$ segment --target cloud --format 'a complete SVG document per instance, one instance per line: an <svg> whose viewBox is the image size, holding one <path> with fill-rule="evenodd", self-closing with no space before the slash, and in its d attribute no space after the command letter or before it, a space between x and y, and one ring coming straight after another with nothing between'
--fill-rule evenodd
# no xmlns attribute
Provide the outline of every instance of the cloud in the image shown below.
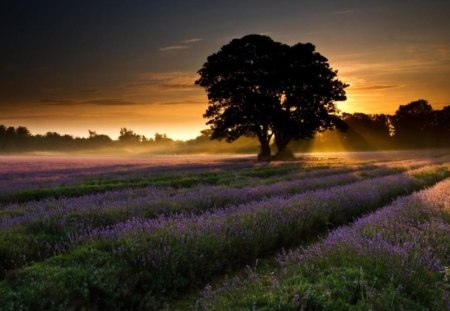
<svg viewBox="0 0 450 311"><path fill-rule="evenodd" d="M95 100L83 101L83 103L96 105L105 106L123 106L138 105L142 103L140 103L134 102L116 98L111 98L109 99L97 99Z"/></svg>
<svg viewBox="0 0 450 311"><path fill-rule="evenodd" d="M77 102L79 101L68 99L40 99L39 102L42 103L49 105L71 105L79 103Z"/></svg>
<svg viewBox="0 0 450 311"><path fill-rule="evenodd" d="M184 50L191 48L193 45L194 44L204 40L201 38L191 38L193 39L189 39L183 40L175 44L163 47L162 46L159 50L162 52L172 52Z"/></svg>
<svg viewBox="0 0 450 311"><path fill-rule="evenodd" d="M351 87L351 86L349 87L353 90L363 91L368 90L380 90L396 88L401 87L400 85L374 85L370 86Z"/></svg>
<svg viewBox="0 0 450 311"><path fill-rule="evenodd" d="M164 102L159 102L155 104L162 106L181 105L204 105L205 103L205 101L200 99L201 100L189 100Z"/></svg>
<svg viewBox="0 0 450 311"><path fill-rule="evenodd" d="M182 41L182 43L187 44L188 44L196 43L202 41L204 40L201 38L192 38L194 39L190 39Z"/></svg>
<svg viewBox="0 0 450 311"><path fill-rule="evenodd" d="M141 103L129 101L123 99L117 98L103 98L99 99L83 100L61 99L42 99L38 102L51 106L66 106L85 105L110 106L121 106L140 105Z"/></svg>
<svg viewBox="0 0 450 311"><path fill-rule="evenodd" d="M436 48L435 52L439 58L446 61L450 60L450 47L439 47L437 48Z"/></svg>
<svg viewBox="0 0 450 311"><path fill-rule="evenodd" d="M415 44L401 44L402 48L394 49L391 52L381 53L377 51L336 56L333 63L343 75L357 74L361 76L373 75L402 75L421 74L425 72L448 72L450 59L450 44L430 44L432 43L422 44L417 43Z"/></svg>
<svg viewBox="0 0 450 311"><path fill-rule="evenodd" d="M152 72L142 73L138 75L136 80L128 83L123 86L129 95L147 94L153 93L182 92L199 90L199 87L195 85L195 81L198 77L196 73L188 72L172 71L174 72Z"/></svg>
<svg viewBox="0 0 450 311"><path fill-rule="evenodd" d="M170 45L172 46L168 46L160 48L161 53L162 52L175 51L184 50L189 48L192 46L186 45Z"/></svg>
<svg viewBox="0 0 450 311"><path fill-rule="evenodd" d="M343 10L331 12L331 14L336 15L347 15L355 13L355 10L351 9L347 9L349 10Z"/></svg>
<svg viewBox="0 0 450 311"><path fill-rule="evenodd" d="M35 120L38 118L47 118L48 116L49 115L44 115L26 114L21 114L20 116L14 115L10 115L4 116L3 115L2 120L11 121L9 122L14 121L14 123L21 124L19 123L24 121L22 120Z"/></svg>

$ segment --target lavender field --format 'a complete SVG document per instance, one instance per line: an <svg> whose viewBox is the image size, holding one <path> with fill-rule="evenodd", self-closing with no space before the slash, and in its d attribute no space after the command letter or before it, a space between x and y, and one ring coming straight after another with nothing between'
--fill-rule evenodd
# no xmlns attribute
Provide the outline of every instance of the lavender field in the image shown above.
<svg viewBox="0 0 450 311"><path fill-rule="evenodd" d="M0 168L0 310L447 310L450 306L450 153L444 150L432 152L403 152L301 155L297 161L259 163L248 157L163 157L159 158L41 157L1 157Z"/></svg>

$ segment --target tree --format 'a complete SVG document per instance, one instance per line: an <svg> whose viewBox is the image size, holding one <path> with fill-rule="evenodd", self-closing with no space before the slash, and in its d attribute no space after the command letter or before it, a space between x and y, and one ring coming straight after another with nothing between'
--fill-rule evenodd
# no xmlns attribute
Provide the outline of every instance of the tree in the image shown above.
<svg viewBox="0 0 450 311"><path fill-rule="evenodd" d="M6 145L6 132L7 130L6 126L2 125L0 125L0 149L4 149Z"/></svg>
<svg viewBox="0 0 450 311"><path fill-rule="evenodd" d="M450 139L449 141L450 133L450 106L446 106L441 109L434 112L434 129L433 136L437 138L438 146L446 147L450 147Z"/></svg>
<svg viewBox="0 0 450 311"><path fill-rule="evenodd" d="M88 130L89 134L89 137L87 141L90 147L102 147L107 146L112 144L112 140L109 136L102 134L97 134L97 132L96 131Z"/></svg>
<svg viewBox="0 0 450 311"><path fill-rule="evenodd" d="M133 144L140 143L141 141L141 136L137 134L133 131L126 128L121 128L120 131L120 135L118 139L120 143Z"/></svg>
<svg viewBox="0 0 450 311"><path fill-rule="evenodd" d="M282 156L290 140L311 139L316 132L337 127L344 128L344 123L340 120L334 101L346 100L345 91L346 85L337 79L337 72L331 69L326 58L315 51L315 46L309 43L290 46L276 42L267 36L257 35L248 35L240 39L235 39L210 56L198 72L200 77L195 83L205 88L208 96L209 104L204 116L211 128L211 139L225 139L230 143L241 136L256 136L260 144L259 160L271 160L270 142L274 141L277 148L276 158Z"/></svg>
<svg viewBox="0 0 450 311"><path fill-rule="evenodd" d="M20 126L16 128L16 135L18 139L26 139L32 136L30 131L25 127L21 126Z"/></svg>
<svg viewBox="0 0 450 311"><path fill-rule="evenodd" d="M396 141L402 145L409 147L424 147L430 143L429 138L432 130L433 118L433 111L432 107L427 100L420 99L405 105L400 105L392 119L392 122L394 126Z"/></svg>
<svg viewBox="0 0 450 311"><path fill-rule="evenodd" d="M170 143L174 141L171 138L167 137L167 134L162 134L157 132L157 133L154 134L154 142L157 143Z"/></svg>
<svg viewBox="0 0 450 311"><path fill-rule="evenodd" d="M375 114L353 113L354 114L343 113L342 117L349 128L343 136L343 138L349 149L363 150L384 149L389 148L391 139L390 132L390 124L388 115L380 114Z"/></svg>

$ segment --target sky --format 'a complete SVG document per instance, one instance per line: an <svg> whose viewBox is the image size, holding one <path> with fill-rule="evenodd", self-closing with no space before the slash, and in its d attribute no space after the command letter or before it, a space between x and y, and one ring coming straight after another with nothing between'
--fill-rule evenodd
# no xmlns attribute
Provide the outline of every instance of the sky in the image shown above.
<svg viewBox="0 0 450 311"><path fill-rule="evenodd" d="M351 85L347 90L348 101L337 103L343 112L394 113L399 106L421 98L427 99L436 110L450 104L450 0L442 0L315 1L215 0L160 0L92 0L41 1L1 0L0 7L0 123L9 126L26 126L34 135L50 131L84 137L92 130L117 138L120 128L125 127L151 138L155 132L166 133L169 137L183 140L193 138L207 127L202 116L207 106L207 96L203 89L194 85L199 70L207 57L235 38L254 33L267 35L276 41L288 44L312 42L318 51L328 59L332 68L338 70L338 78Z"/></svg>

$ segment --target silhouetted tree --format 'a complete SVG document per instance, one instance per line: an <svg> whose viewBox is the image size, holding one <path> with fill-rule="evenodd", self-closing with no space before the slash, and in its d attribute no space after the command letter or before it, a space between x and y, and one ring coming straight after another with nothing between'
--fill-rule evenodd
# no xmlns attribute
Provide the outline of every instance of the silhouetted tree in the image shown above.
<svg viewBox="0 0 450 311"><path fill-rule="evenodd" d="M5 137L8 139L14 139L16 135L16 132L14 127L11 126L7 128L5 132Z"/></svg>
<svg viewBox="0 0 450 311"><path fill-rule="evenodd" d="M44 142L47 148L45 149L65 149L71 146L73 146L74 138L70 135L60 135L59 133L55 132L47 132L44 137Z"/></svg>
<svg viewBox="0 0 450 311"><path fill-rule="evenodd" d="M431 105L424 99L419 99L421 100L414 101L406 105L401 105L392 118L392 122L394 127L395 133L394 139L401 145L409 147L413 146L420 147L426 146L430 143L427 139L430 135L432 131L433 117L433 110Z"/></svg>
<svg viewBox="0 0 450 311"><path fill-rule="evenodd" d="M433 124L433 131L432 135L436 138L436 142L437 146L444 147L450 147L450 105L443 108L444 109L434 111Z"/></svg>
<svg viewBox="0 0 450 311"><path fill-rule="evenodd" d="M94 131L88 130L89 134L89 136L88 141L90 146L97 147L105 147L111 144L112 143L112 139L108 136L103 134L97 134L96 131Z"/></svg>
<svg viewBox="0 0 450 311"><path fill-rule="evenodd" d="M129 130L126 128L121 128L120 131L119 142L128 144L139 143L141 142L141 136L135 133L131 130Z"/></svg>
<svg viewBox="0 0 450 311"><path fill-rule="evenodd" d="M194 141L197 143L206 143L210 141L211 139L212 133L211 129L204 129L200 131L200 135L195 138Z"/></svg>
<svg viewBox="0 0 450 311"><path fill-rule="evenodd" d="M5 141L4 143L6 148L11 149L15 149L16 143L15 139L16 137L16 133L15 128L10 126L11 127L6 128L5 135Z"/></svg>
<svg viewBox="0 0 450 311"><path fill-rule="evenodd" d="M167 134L155 133L154 138L154 142L157 143L166 143L173 142L173 140L171 138L167 137Z"/></svg>
<svg viewBox="0 0 450 311"><path fill-rule="evenodd" d="M390 123L388 115L380 114L374 114L354 113L352 114L344 113L342 117L349 129L343 135L346 146L350 149L363 150L368 149L372 150L375 149L383 149L390 148L391 139L390 134Z"/></svg>
<svg viewBox="0 0 450 311"><path fill-rule="evenodd" d="M31 133L26 127L20 126L16 128L16 137L20 139L25 139L31 137Z"/></svg>
<svg viewBox="0 0 450 311"><path fill-rule="evenodd" d="M6 133L7 129L6 126L2 125L0 125L0 149L5 149L6 145Z"/></svg>
<svg viewBox="0 0 450 311"><path fill-rule="evenodd" d="M208 57L207 61L199 71L200 78L195 83L205 88L208 95L209 105L204 115L212 131L211 139L226 139L229 143L242 136L257 136L260 143L259 160L271 160L270 142L274 139L278 151L276 157L282 155L288 143L292 140L313 138L314 133L339 126L344 127L344 123L338 118L334 101L345 100L345 84L336 78L337 72L331 69L326 58L315 51L315 47L310 43L291 46L275 42L270 37L259 35L250 35L234 40L222 47L220 51Z"/></svg>

